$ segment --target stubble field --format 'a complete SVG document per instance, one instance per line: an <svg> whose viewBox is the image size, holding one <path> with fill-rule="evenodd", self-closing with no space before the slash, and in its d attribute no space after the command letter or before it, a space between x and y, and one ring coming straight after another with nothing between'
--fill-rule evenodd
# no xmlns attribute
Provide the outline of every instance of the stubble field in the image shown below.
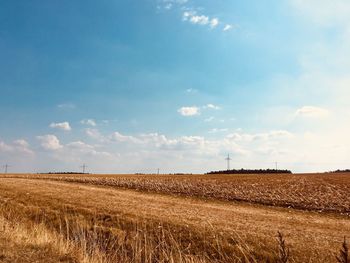
<svg viewBox="0 0 350 263"><path fill-rule="evenodd" d="M345 235L350 238L350 174L305 174L301 175L39 175L3 175L0 179L1 227L0 238L0 262L52 262L87 262L336 262ZM277 238L278 230L282 233L287 247L283 250L283 242ZM22 255L29 249L33 258L24 260Z"/></svg>

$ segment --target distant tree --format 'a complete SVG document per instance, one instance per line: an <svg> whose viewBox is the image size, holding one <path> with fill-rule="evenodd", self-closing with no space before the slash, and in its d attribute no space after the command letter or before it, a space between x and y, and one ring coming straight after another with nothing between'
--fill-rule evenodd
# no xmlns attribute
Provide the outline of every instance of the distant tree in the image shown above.
<svg viewBox="0 0 350 263"><path fill-rule="evenodd" d="M209 174L289 174L293 173L289 170L285 170L267 169L245 169L241 168L243 169L224 170L220 171L213 171L206 173Z"/></svg>
<svg viewBox="0 0 350 263"><path fill-rule="evenodd" d="M341 170L339 169L334 171L328 172L331 173L350 173L350 169Z"/></svg>

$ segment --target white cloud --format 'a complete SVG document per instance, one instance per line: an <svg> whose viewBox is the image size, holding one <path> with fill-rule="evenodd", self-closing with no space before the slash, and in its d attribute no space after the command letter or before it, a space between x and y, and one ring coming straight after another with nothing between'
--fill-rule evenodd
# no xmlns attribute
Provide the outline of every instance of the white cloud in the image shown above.
<svg viewBox="0 0 350 263"><path fill-rule="evenodd" d="M200 15L192 15L194 16L190 16L189 21L194 24L207 25L209 22L209 18L208 16Z"/></svg>
<svg viewBox="0 0 350 263"><path fill-rule="evenodd" d="M88 150L94 149L94 147L85 143L81 141L76 141L69 143L64 147L72 148L71 149L85 150L89 149Z"/></svg>
<svg viewBox="0 0 350 263"><path fill-rule="evenodd" d="M132 136L128 136L122 135L122 134L118 132L114 132L110 137L112 141L123 142L140 143L142 142L138 139Z"/></svg>
<svg viewBox="0 0 350 263"><path fill-rule="evenodd" d="M260 166L265 160L272 162L293 148L287 147L295 144L295 135L285 130L270 131L263 133L245 133L238 130L234 133L227 135L220 134L228 129L215 128L210 131L212 134L210 139L203 136L185 136L169 137L160 133L123 134L117 131L107 136L96 145L87 144L82 138L63 145L55 135L46 135L36 137L42 147L51 152L37 152L38 158L48 163L50 159L59 167L71 167L72 170L77 169L77 163L87 163L92 170L97 171L92 167L101 167L107 171L112 172L115 166L120 172L127 171L132 172L139 168L158 167L165 169L169 172L179 171L179 169L189 172L203 172L222 168L225 166L224 157L229 152L234 160L235 168L241 168L245 162L250 161L258 168L266 166ZM26 147L30 145L23 139L15 141L10 148L19 147ZM97 129L86 129L87 132L91 132L92 137L101 135ZM190 158L190 163L184 162ZM0 144L0 150L4 144Z"/></svg>
<svg viewBox="0 0 350 263"><path fill-rule="evenodd" d="M173 3L169 3L165 5L164 8L169 10L170 9L171 9L173 5L171 4Z"/></svg>
<svg viewBox="0 0 350 263"><path fill-rule="evenodd" d="M15 154L16 156L20 154L33 155L34 153L29 147L29 143L25 140L23 139L14 140L12 144L7 144L4 142L0 141L0 152L1 152L9 154Z"/></svg>
<svg viewBox="0 0 350 263"><path fill-rule="evenodd" d="M219 25L219 19L218 18L214 18L212 19L211 19L210 23L210 27L213 28L214 28Z"/></svg>
<svg viewBox="0 0 350 263"><path fill-rule="evenodd" d="M97 125L94 119L85 119L80 121L81 124L95 127Z"/></svg>
<svg viewBox="0 0 350 263"><path fill-rule="evenodd" d="M194 11L185 11L183 14L182 19L183 17L183 21L188 21L190 19L192 19L190 18L196 14Z"/></svg>
<svg viewBox="0 0 350 263"><path fill-rule="evenodd" d="M195 106L185 107L180 107L182 108L178 109L178 113L179 113L183 116L189 117L190 116L200 115L201 113L201 108L204 109L217 110L222 109L218 106L213 104L207 104L207 105L200 107ZM213 116L212 119L206 119L206 121L211 121L213 120Z"/></svg>
<svg viewBox="0 0 350 263"><path fill-rule="evenodd" d="M61 149L63 147L60 143L59 139L54 135L44 135L42 136L37 136L37 138L39 141L42 147L46 150L53 150L53 151Z"/></svg>
<svg viewBox="0 0 350 263"><path fill-rule="evenodd" d="M98 140L102 142L103 141L105 141L105 139L103 135L102 135L98 129L87 128L86 130L85 128L85 131L86 135L93 139Z"/></svg>
<svg viewBox="0 0 350 263"><path fill-rule="evenodd" d="M169 10L173 8L176 5L180 5L180 6L185 4L189 1L187 0L159 0L158 3L159 3L157 7L159 9L165 8L163 9L168 10Z"/></svg>
<svg viewBox="0 0 350 263"><path fill-rule="evenodd" d="M187 91L185 92L190 93L196 93L199 91L196 89L190 88L185 90Z"/></svg>
<svg viewBox="0 0 350 263"><path fill-rule="evenodd" d="M213 104L208 104L202 107L205 109L219 110L222 108L218 106Z"/></svg>
<svg viewBox="0 0 350 263"><path fill-rule="evenodd" d="M69 110L77 108L76 107L76 105L72 103L62 103L64 104L59 104L58 103L57 108L65 110Z"/></svg>
<svg viewBox="0 0 350 263"><path fill-rule="evenodd" d="M13 147L9 145L2 141L0 141L0 151L3 152L9 152L13 150Z"/></svg>
<svg viewBox="0 0 350 263"><path fill-rule="evenodd" d="M27 141L23 139L17 139L19 140L15 140L14 143L14 144L18 146L27 148L29 147L29 143Z"/></svg>
<svg viewBox="0 0 350 263"><path fill-rule="evenodd" d="M107 151L99 150L99 146L91 145L84 142L80 140L74 141L67 144L61 146L59 151L54 151L50 154L46 153L44 158L53 158L57 162L65 163L65 167L70 164L74 164L73 170L77 170L77 163L88 163L90 168L100 163L104 163L106 161L110 162L112 160L116 160L118 153L111 153Z"/></svg>
<svg viewBox="0 0 350 263"><path fill-rule="evenodd" d="M227 23L223 29L223 31L228 31L232 29L233 28L232 25L228 24Z"/></svg>
<svg viewBox="0 0 350 263"><path fill-rule="evenodd" d="M287 131L280 130L282 131L272 131L265 133L248 134L238 133L230 134L222 138L218 139L209 140L201 136L183 136L171 139L161 134L155 133L136 135L138 136L123 135L118 132L114 133L111 137L112 141L122 142L127 144L129 150L138 149L135 151L171 151L180 152L185 151L199 156L217 154L229 151L239 155L245 155L256 152L257 149L273 149L282 142L294 139L294 135ZM212 133L225 132L229 129L219 129L217 128L210 131ZM280 149L275 151L275 153L282 151Z"/></svg>
<svg viewBox="0 0 350 263"><path fill-rule="evenodd" d="M203 15L198 15L196 11L185 11L183 14L183 21L187 21L193 24L203 25L207 25L213 28L217 27L219 24L220 23L218 18L214 17L215 18L210 18L209 16Z"/></svg>
<svg viewBox="0 0 350 263"><path fill-rule="evenodd" d="M212 115L211 117L204 119L205 122L211 122L215 119Z"/></svg>
<svg viewBox="0 0 350 263"><path fill-rule="evenodd" d="M61 171L63 170L70 169L70 171L76 171L79 163L87 163L91 169L92 168L100 165L104 165L109 162L115 161L119 154L106 148L110 145L107 143L104 145L92 145L88 144L81 140L73 141L69 143L65 144L61 144L57 137L53 135L46 135L42 136L37 136L38 141L39 140L41 147L49 152L38 152L37 155L40 160L42 166L47 167L45 169L52 169L52 167L61 167ZM49 168L46 164L51 162Z"/></svg>
<svg viewBox="0 0 350 263"><path fill-rule="evenodd" d="M189 1L187 0L159 0L162 2L166 4L170 4L168 3L175 4L185 4Z"/></svg>
<svg viewBox="0 0 350 263"><path fill-rule="evenodd" d="M60 123L52 123L50 124L50 128L53 128L62 130L67 131L71 131L71 127L69 123L70 122L62 122Z"/></svg>
<svg viewBox="0 0 350 263"><path fill-rule="evenodd" d="M217 133L222 132L226 132L229 130L226 128L220 128L222 129L216 128L211 129L208 133Z"/></svg>
<svg viewBox="0 0 350 263"><path fill-rule="evenodd" d="M26 140L22 139L17 139L19 140L15 140L13 143L15 151L22 153L33 155L34 153L30 148L29 144Z"/></svg>
<svg viewBox="0 0 350 263"><path fill-rule="evenodd" d="M287 131L282 130L278 130L276 131L272 131L265 133L258 133L254 134L244 133L238 132L227 135L227 138L238 142L247 142L260 141L264 141L280 139L289 139L294 137L295 136L291 133Z"/></svg>
<svg viewBox="0 0 350 263"><path fill-rule="evenodd" d="M330 112L326 109L318 107L312 106L303 106L295 112L295 116L297 117L312 118L323 118L329 116Z"/></svg>
<svg viewBox="0 0 350 263"><path fill-rule="evenodd" d="M156 5L158 10L164 9L165 10L169 10L173 9L176 5L180 6L181 9L184 10L182 16L182 20L193 24L205 26L209 26L212 29L216 28L221 22L219 18L217 17L211 17L207 15L203 14L198 14L196 10L201 10L201 8L195 8L186 6L186 4L190 1L186 0L158 0L160 4ZM233 25L225 24L223 31L231 30L232 26Z"/></svg>
<svg viewBox="0 0 350 263"><path fill-rule="evenodd" d="M200 110L199 108L195 106L190 106L192 107L180 107L182 108L178 109L178 113L179 113L183 116L187 117L192 116L200 115Z"/></svg>

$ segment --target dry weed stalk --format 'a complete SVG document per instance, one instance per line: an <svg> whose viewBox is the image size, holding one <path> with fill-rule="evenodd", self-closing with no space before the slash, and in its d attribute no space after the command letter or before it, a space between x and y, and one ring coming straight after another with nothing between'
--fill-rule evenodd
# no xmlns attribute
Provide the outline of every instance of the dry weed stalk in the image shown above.
<svg viewBox="0 0 350 263"><path fill-rule="evenodd" d="M278 252L278 258L277 263L286 263L289 261L290 253L289 248L287 248L285 240L283 234L280 232L278 232L278 234L277 238L279 247Z"/></svg>
<svg viewBox="0 0 350 263"><path fill-rule="evenodd" d="M346 237L344 237L344 241L343 241L341 250L340 251L340 255L336 257L338 262L341 263L350 263L349 252L348 243L347 245Z"/></svg>

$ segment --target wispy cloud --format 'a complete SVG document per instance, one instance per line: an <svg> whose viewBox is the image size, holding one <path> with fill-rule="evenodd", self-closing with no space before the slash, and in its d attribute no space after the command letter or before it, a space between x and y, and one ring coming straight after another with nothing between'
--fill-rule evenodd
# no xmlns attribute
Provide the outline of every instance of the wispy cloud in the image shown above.
<svg viewBox="0 0 350 263"><path fill-rule="evenodd" d="M8 144L2 141L0 141L0 152L2 152L8 154L10 153L18 155L19 154L34 155L34 152L30 149L30 145L29 144L26 140L22 139L18 139L14 141L12 142L14 143Z"/></svg>
<svg viewBox="0 0 350 263"><path fill-rule="evenodd" d="M93 119L85 119L80 121L81 124L95 127L97 125L95 120Z"/></svg>
<svg viewBox="0 0 350 263"><path fill-rule="evenodd" d="M329 116L330 112L326 109L318 107L312 106L303 106L296 111L295 114L296 117L313 118L323 118Z"/></svg>
<svg viewBox="0 0 350 263"><path fill-rule="evenodd" d="M216 28L220 25L222 25L222 31L228 31L234 28L231 24L221 22L219 18L220 17L206 15L199 11L199 9L195 7L189 7L187 4L191 1L187 0L158 0L157 10L163 10L168 11L176 7L183 10L182 16L182 20L190 23L196 25L207 26L212 29Z"/></svg>
<svg viewBox="0 0 350 263"><path fill-rule="evenodd" d="M68 110L75 109L76 107L76 105L72 103L61 103L63 104L59 104L58 103L57 108L64 110Z"/></svg>
<svg viewBox="0 0 350 263"><path fill-rule="evenodd" d="M218 106L213 104L208 104L202 107L205 109L219 110L222 108Z"/></svg>
<svg viewBox="0 0 350 263"><path fill-rule="evenodd" d="M211 27L212 28L214 28L218 26L220 22L218 18L217 17L211 18L208 16L204 15L200 15L195 11L185 11L183 14L183 21L187 21L193 24L203 25L207 25Z"/></svg>
<svg viewBox="0 0 350 263"><path fill-rule="evenodd" d="M189 107L180 107L182 108L178 109L178 113L179 113L183 116L188 117L193 116L200 115L200 108L196 106L193 106Z"/></svg>
<svg viewBox="0 0 350 263"><path fill-rule="evenodd" d="M122 134L118 132L114 132L110 137L112 141L122 142L135 143L140 143L141 141L135 137L133 136L129 136L129 135L127 136Z"/></svg>
<svg viewBox="0 0 350 263"><path fill-rule="evenodd" d="M91 138L97 140L101 142L105 141L105 138L104 137L98 129L88 128L85 131L86 135Z"/></svg>
<svg viewBox="0 0 350 263"><path fill-rule="evenodd" d="M13 146L15 150L16 151L22 153L33 155L34 153L30 148L30 146L28 142L26 140L22 139L18 139L13 142Z"/></svg>
<svg viewBox="0 0 350 263"><path fill-rule="evenodd" d="M71 127L69 123L70 122L63 122L59 123L52 123L48 126L51 128L57 129L65 131L71 131Z"/></svg>
<svg viewBox="0 0 350 263"><path fill-rule="evenodd" d="M205 122L211 122L215 119L212 115L211 117L204 119Z"/></svg>
<svg viewBox="0 0 350 263"><path fill-rule="evenodd" d="M223 31L228 31L232 29L234 27L232 25L228 24L226 24L223 29Z"/></svg>
<svg viewBox="0 0 350 263"><path fill-rule="evenodd" d="M226 128L214 128L208 131L210 132L207 133L213 133L211 134L216 133L222 132L226 132L229 130Z"/></svg>
<svg viewBox="0 0 350 263"><path fill-rule="evenodd" d="M213 104L208 104L200 107L196 106L185 106L178 109L178 113L179 113L183 116L187 117L199 115L201 114L201 110L219 110L222 108L218 106ZM215 118L213 117L209 118L211 119L206 119L206 121L211 121Z"/></svg>
<svg viewBox="0 0 350 263"><path fill-rule="evenodd" d="M192 93L190 94L198 93L198 90L197 89L189 88L190 89L186 89L186 93Z"/></svg>
<svg viewBox="0 0 350 263"><path fill-rule="evenodd" d="M12 151L13 148L11 148L13 147L9 145L2 141L0 141L0 152L8 152Z"/></svg>
<svg viewBox="0 0 350 263"><path fill-rule="evenodd" d="M176 5L180 5L180 6L185 4L189 1L187 0L158 0L158 3L157 8L160 9L170 10L171 9Z"/></svg>
<svg viewBox="0 0 350 263"><path fill-rule="evenodd" d="M276 131L272 131L265 133L258 133L254 134L237 132L228 135L227 138L234 141L238 142L243 141L247 142L258 141L266 141L280 139L289 139L294 137L294 135L288 131L282 130L278 130Z"/></svg>
<svg viewBox="0 0 350 263"><path fill-rule="evenodd" d="M19 140L16 140L15 139L14 144L20 147L27 148L29 147L29 144L26 140L22 139L17 139Z"/></svg>

